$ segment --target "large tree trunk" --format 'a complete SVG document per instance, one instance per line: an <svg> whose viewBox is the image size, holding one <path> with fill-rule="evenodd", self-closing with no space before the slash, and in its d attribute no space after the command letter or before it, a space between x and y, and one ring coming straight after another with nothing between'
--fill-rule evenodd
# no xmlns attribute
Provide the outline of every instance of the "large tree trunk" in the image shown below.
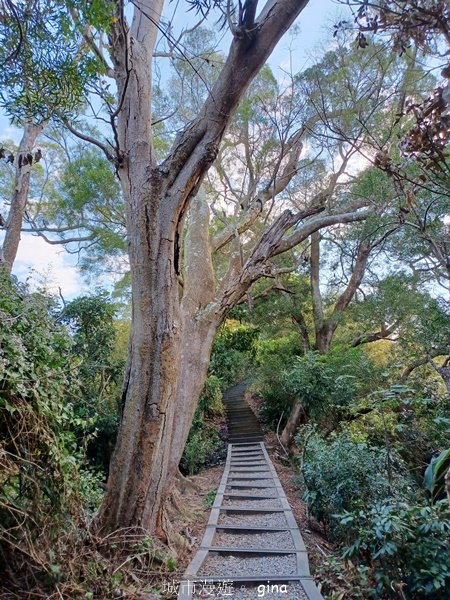
<svg viewBox="0 0 450 600"><path fill-rule="evenodd" d="M177 471L202 389L206 380L212 346L216 332L222 320L222 316L212 303L215 292L215 279L211 256L211 249L209 233L209 208L202 188L192 203L184 250L184 260L185 264L181 306L181 359L176 398L176 417L171 438L170 465L170 475L173 476Z"/></svg>
<svg viewBox="0 0 450 600"><path fill-rule="evenodd" d="M172 429L179 370L180 342L180 320L178 296L178 281L174 266L174 252L173 243L176 225L166 212L165 207L154 201L156 193L152 192L144 202L139 193L138 219L130 219L129 227L130 243L130 259L132 266L132 322L130 346L130 355L123 395L122 416L116 448L113 457L106 495L98 519L102 529L111 531L124 526L141 526L152 531L157 531L159 527L159 511L164 495L169 463ZM152 222L152 227L141 225Z"/></svg>
<svg viewBox="0 0 450 600"><path fill-rule="evenodd" d="M315 348L319 353L323 355L327 353L330 349L331 345L337 326L337 324L325 323L316 331Z"/></svg>
<svg viewBox="0 0 450 600"><path fill-rule="evenodd" d="M18 249L21 237L21 233L28 197L32 164L23 165L24 158L29 154L31 154L37 138L44 127L44 123L37 125L29 122L25 124L23 134L14 163L15 169L15 175L14 188L9 212L5 228L5 235L0 255L0 264L7 273L11 273Z"/></svg>

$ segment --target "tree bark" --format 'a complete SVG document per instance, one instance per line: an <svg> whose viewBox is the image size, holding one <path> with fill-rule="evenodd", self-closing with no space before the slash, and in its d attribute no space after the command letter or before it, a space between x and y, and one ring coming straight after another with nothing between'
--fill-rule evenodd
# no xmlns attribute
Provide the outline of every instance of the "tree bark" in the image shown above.
<svg viewBox="0 0 450 600"><path fill-rule="evenodd" d="M450 366L443 366L445 367L440 367L435 370L439 373L439 374L443 380L447 390L448 395L450 396Z"/></svg>
<svg viewBox="0 0 450 600"><path fill-rule="evenodd" d="M176 231L176 225L163 208L153 201L154 194L149 194L148 200L144 202L139 198L142 209L136 223L133 218L129 231L130 239L130 261L132 265L132 319L129 361L122 399L122 417L105 497L98 519L101 530L111 531L120 527L139 526L154 532L160 530L160 519L159 510L163 499L169 463L171 438L177 386L180 351L180 316L178 298L178 281L173 264L173 242ZM141 227L142 223L153 223L153 227Z"/></svg>
<svg viewBox="0 0 450 600"><path fill-rule="evenodd" d="M294 436L297 430L299 425L302 421L306 423L306 414L303 406L300 400L296 397L294 405L292 409L285 427L283 431L280 439L282 444L285 448L289 448L293 441Z"/></svg>
<svg viewBox="0 0 450 600"><path fill-rule="evenodd" d="M21 236L21 232L28 198L32 165L30 164L22 165L23 159L29 154L31 154L37 138L44 128L44 123L37 125L29 122L25 124L22 138L14 161L15 173L14 188L9 212L5 228L5 235L0 255L0 263L2 267L7 273L11 273L16 258Z"/></svg>
<svg viewBox="0 0 450 600"><path fill-rule="evenodd" d="M216 311L214 306L215 280L212 262L209 234L209 208L202 188L193 200L185 243L185 260L183 295L181 303L181 358L176 399L176 417L171 438L170 463L170 474L172 478L178 468L187 439L196 408L207 374L212 346L217 330L222 321L222 315Z"/></svg>

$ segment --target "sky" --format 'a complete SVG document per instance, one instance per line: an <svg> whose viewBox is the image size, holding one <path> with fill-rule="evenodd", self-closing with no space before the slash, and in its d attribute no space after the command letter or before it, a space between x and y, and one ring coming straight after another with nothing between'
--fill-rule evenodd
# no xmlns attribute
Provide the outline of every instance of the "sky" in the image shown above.
<svg viewBox="0 0 450 600"><path fill-rule="evenodd" d="M80 275L76 267L76 258L66 253L62 246L48 244L41 238L23 233L13 272L22 282L28 279L32 286L39 286L43 285L53 293L61 293L66 300L70 300L77 296L88 292L88 287ZM299 34L294 36L292 31L287 33L279 43L268 61L276 77L282 79L286 71L298 72L310 64L314 56L323 52L332 39L329 27L339 20L338 16L343 9L333 0L311 0L301 14L296 24L299 29ZM0 112L0 141L6 139L19 142L21 133L20 129L11 125L6 116ZM174 24L179 20L186 20L186 15L181 11L184 3L180 2L179 12ZM173 4L167 2L168 12L173 11ZM0 242L2 237L0 232Z"/></svg>

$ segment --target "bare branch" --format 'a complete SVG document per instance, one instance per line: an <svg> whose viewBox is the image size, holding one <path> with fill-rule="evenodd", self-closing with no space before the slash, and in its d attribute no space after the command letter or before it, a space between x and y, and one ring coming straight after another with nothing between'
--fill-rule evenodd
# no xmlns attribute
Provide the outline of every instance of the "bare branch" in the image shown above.
<svg viewBox="0 0 450 600"><path fill-rule="evenodd" d="M108 160L114 163L115 159L108 149L103 143L96 139L75 129L67 120L64 120L64 124L71 133L80 139L96 146L102 150Z"/></svg>
<svg viewBox="0 0 450 600"><path fill-rule="evenodd" d="M188 202L190 196L197 188L201 179L217 155L219 145L228 122L249 83L260 69L280 38L307 4L307 0L283 0L275 2L269 0L258 18L258 26L249 38L234 38L227 60L197 119L185 128L176 139L171 153L162 166L162 170L169 174L167 183L185 191L180 210L184 210L183 204Z"/></svg>
<svg viewBox="0 0 450 600"><path fill-rule="evenodd" d="M319 216L309 220L298 228L291 234L282 240L279 244L276 251L272 256L280 254L296 246L309 237L313 233L318 230L332 225L350 223L365 220L370 214L370 210L355 210L355 204L353 204L350 212L343 212L350 207L343 207L340 212L333 213ZM360 208L364 207L366 203L361 203Z"/></svg>

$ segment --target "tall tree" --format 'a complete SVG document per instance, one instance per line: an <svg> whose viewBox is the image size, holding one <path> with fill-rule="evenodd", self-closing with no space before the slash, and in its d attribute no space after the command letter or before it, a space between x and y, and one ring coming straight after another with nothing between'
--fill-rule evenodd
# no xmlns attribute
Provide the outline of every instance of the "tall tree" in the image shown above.
<svg viewBox="0 0 450 600"><path fill-rule="evenodd" d="M37 139L44 127L44 123L35 124L30 120L24 125L23 135L18 148L16 157L10 152L6 158L6 151L3 150L6 159L12 161L14 165L14 185L8 215L3 224L5 230L5 234L2 246L0 252L0 263L5 271L10 273L17 255L20 239L22 226L28 198L33 157L39 155L33 150Z"/></svg>
<svg viewBox="0 0 450 600"><path fill-rule="evenodd" d="M13 121L23 127L23 134L16 152L0 147L0 157L12 165L14 180L7 217L3 217L4 238L0 253L0 264L7 273L11 272L17 253L29 196L31 175L34 167L42 156L41 149L36 147L37 139L52 118L57 116L64 118L80 105L86 85L103 66L101 56L91 52L89 27L82 29L74 16L78 13L70 3L58 2L54 5L42 7L31 6L26 2L2 2L0 25L0 104ZM93 23L105 25L110 17L107 3L103 3L104 13L88 7L86 11Z"/></svg>
<svg viewBox="0 0 450 600"><path fill-rule="evenodd" d="M206 372L213 337L225 314L266 269L266 261L326 222L358 218L354 211L342 216L328 215L307 221L284 239L285 233L305 218L321 210L317 205L302 211L284 211L262 235L242 268L239 250L233 251L233 260L216 298L208 232L209 210L202 195L197 192L204 176L216 157L225 130L246 88L262 66L277 42L307 3L285 0L276 3L268 2L256 18L256 2L230 16L233 38L227 59L198 114L178 135L168 157L157 165L153 147L150 108L152 85L150 64L162 2L137 4L129 29L120 5L116 7L116 18L110 32L111 51L118 91L117 117L117 168L125 199L133 296L132 305L133 316L129 362L124 389L121 427L105 498L97 523L103 532L125 525L141 525L154 531L165 525L161 505L172 485ZM184 249L185 272L180 300L181 252L180 239L187 210L192 200L192 207ZM214 243L218 249L235 239L235 226L224 228ZM253 202L244 217L260 203Z"/></svg>
<svg viewBox="0 0 450 600"><path fill-rule="evenodd" d="M0 227L4 232L3 244L4 268L11 271L19 245L19 239L22 233L38 236L51 245L62 245L69 253L79 253L79 265L86 271L118 268L126 253L124 213L120 189L110 164L100 151L85 142L81 143L70 136L64 136L48 125L39 142L39 149L32 152L32 162L18 169L18 165L4 160L0 162L0 213L2 217ZM17 176L23 177L27 174L27 189L17 187ZM4 146L15 154L24 154L11 143L6 141ZM22 200L19 204L15 199L20 188Z"/></svg>
<svg viewBox="0 0 450 600"><path fill-rule="evenodd" d="M121 2L112 2L113 15L107 28L109 56L98 44L102 31L92 29L87 11L70 14L75 24L81 27L85 41L102 64L104 74L115 79L116 99L107 94L103 76L98 83L114 136L108 144L83 133L67 114L61 116L71 132L101 148L113 162L120 181L125 204L127 235L132 286L132 320L129 357L122 399L121 424L105 497L96 525L101 532L125 526L141 526L155 533L170 529L164 519L163 502L172 488L195 408L205 378L213 337L231 307L241 300L256 280L286 268L277 264L277 257L325 226L364 219L368 213L361 209L367 202L344 197L334 206L339 180L354 149L350 146L342 149L336 164L313 193L306 193L288 206L276 199L285 196L297 172L304 130L296 119L283 128L282 150L277 160L266 163L262 179L255 178L212 238L209 234L210 210L203 194L198 192L205 176L217 156L224 133L245 92L278 41L307 3L294 0L268 1L256 18L256 1L227 15L233 37L229 53L194 117L179 133L165 159L158 163L152 112L152 61L164 2L147 0L135 4L130 24ZM218 279L213 269L213 252L227 254L223 275ZM252 237L253 245L245 247L247 237Z"/></svg>

